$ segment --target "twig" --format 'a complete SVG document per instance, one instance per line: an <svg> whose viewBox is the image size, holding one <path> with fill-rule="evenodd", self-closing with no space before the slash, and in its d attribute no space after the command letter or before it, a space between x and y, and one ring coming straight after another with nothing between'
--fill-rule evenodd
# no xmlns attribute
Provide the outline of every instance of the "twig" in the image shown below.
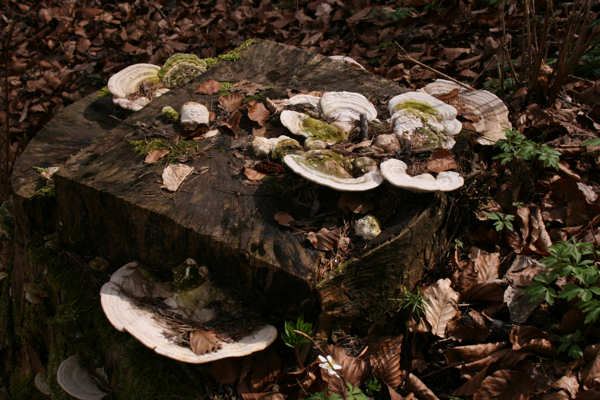
<svg viewBox="0 0 600 400"><path fill-rule="evenodd" d="M472 91L474 91L474 88L464 83L457 80L442 72L419 61L408 55L405 49L401 46L394 40L394 44L400 48L404 54L403 53L402 57L418 65L455 83Z"/></svg>

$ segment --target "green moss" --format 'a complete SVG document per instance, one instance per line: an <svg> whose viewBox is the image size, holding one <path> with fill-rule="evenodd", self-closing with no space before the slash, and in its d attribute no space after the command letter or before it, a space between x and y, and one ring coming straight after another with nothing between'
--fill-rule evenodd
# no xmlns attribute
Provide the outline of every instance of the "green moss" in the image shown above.
<svg viewBox="0 0 600 400"><path fill-rule="evenodd" d="M165 164L177 159L182 156L195 154L199 152L201 148L201 143L191 140L180 140L176 143L170 141L162 138L155 138L153 139L133 140L129 140L129 143L134 146L134 151L142 155L146 155L153 150L168 150L169 152L166 156L161 159L161 162Z"/></svg>
<svg viewBox="0 0 600 400"><path fill-rule="evenodd" d="M55 185L53 181L48 181L44 186L39 189L34 193L34 197L55 197L56 195Z"/></svg>
<svg viewBox="0 0 600 400"><path fill-rule="evenodd" d="M315 150L305 153L303 158L297 159L300 163L312 169L340 178L352 178L351 174L348 172L349 162L344 157L339 154L329 150Z"/></svg>
<svg viewBox="0 0 600 400"><path fill-rule="evenodd" d="M288 138L278 141L272 153L272 158L280 160L288 154L296 153L302 150L302 146L295 139Z"/></svg>
<svg viewBox="0 0 600 400"><path fill-rule="evenodd" d="M396 105L395 108L397 111L401 110L405 110L411 112L419 114L426 114L429 116L434 116L438 115L438 111L434 107L429 104L425 102L421 102L412 100L407 100Z"/></svg>
<svg viewBox="0 0 600 400"><path fill-rule="evenodd" d="M164 81L165 77L170 70L175 67L179 64L184 64L194 65L201 69L207 70L207 63L194 54L186 53L175 53L167 59L161 68L158 73L158 77L160 81Z"/></svg>
<svg viewBox="0 0 600 400"><path fill-rule="evenodd" d="M302 122L302 128L309 133L312 138L324 141L328 143L337 143L343 141L347 139L347 134L342 130L335 126L311 117L305 117Z"/></svg>
<svg viewBox="0 0 600 400"><path fill-rule="evenodd" d="M161 110L161 116L165 118L167 120L171 122L177 122L179 119L179 114L173 107L169 106L164 106Z"/></svg>
<svg viewBox="0 0 600 400"><path fill-rule="evenodd" d="M105 86L102 88L96 93L95 98L98 99L108 96L111 96L111 92L109 90L107 86Z"/></svg>
<svg viewBox="0 0 600 400"><path fill-rule="evenodd" d="M228 52L213 58L207 58L203 59L206 63L209 68L221 61L237 61L241 57L239 53L243 50L256 43L258 41L255 39L249 39L236 48Z"/></svg>

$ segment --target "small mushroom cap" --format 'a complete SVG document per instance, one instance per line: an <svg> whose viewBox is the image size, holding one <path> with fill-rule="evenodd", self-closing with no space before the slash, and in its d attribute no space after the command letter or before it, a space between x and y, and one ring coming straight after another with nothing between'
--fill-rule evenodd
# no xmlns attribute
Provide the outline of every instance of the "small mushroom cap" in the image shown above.
<svg viewBox="0 0 600 400"><path fill-rule="evenodd" d="M369 102L366 97L359 93L341 91L343 92L325 92L321 98L320 104L323 114L326 118L330 118L339 122L352 122L360 120L361 114L366 114L368 121L374 120L377 116L377 112L373 104Z"/></svg>
<svg viewBox="0 0 600 400"><path fill-rule="evenodd" d="M462 114L468 115L472 125L477 132L482 135L476 140L483 145L491 145L501 139L505 139L505 129L510 129L512 126L509 119L509 110L502 100L489 91L483 90L468 91L463 87L453 82L447 80L439 79L422 88L428 93L432 95L439 96L445 95L455 90L459 90L455 101Z"/></svg>
<svg viewBox="0 0 600 400"><path fill-rule="evenodd" d="M411 176L407 174L407 165L403 161L396 159L390 159L380 164L381 173L385 178L389 182L393 185L399 187L412 191L419 192L446 191L453 191L464 185L464 180L457 172L451 171L440 172L435 178L430 174L422 174L415 176Z"/></svg>
<svg viewBox="0 0 600 400"><path fill-rule="evenodd" d="M179 346L164 336L163 332L166 327L159 317L151 312L138 306L135 300L128 297L120 288L136 271L135 263L130 263L122 267L111 276L111 280L103 285L100 292L102 309L110 322L117 330L128 332L143 344L152 349L157 353L183 362L199 364L226 358L244 356L264 349L274 341L277 335L277 329L270 325L263 325L239 340L234 342L220 342L221 349L213 352L199 355L192 352L191 348ZM147 285L152 283L148 281Z"/></svg>
<svg viewBox="0 0 600 400"><path fill-rule="evenodd" d="M34 386L43 394L47 396L50 396L51 394L47 380L47 376L45 372L41 371L37 373L36 374L34 378Z"/></svg>
<svg viewBox="0 0 600 400"><path fill-rule="evenodd" d="M190 101L183 104L180 113L180 123L188 127L194 127L198 125L204 125L208 124L210 119L210 115L208 109L203 104L195 102Z"/></svg>
<svg viewBox="0 0 600 400"><path fill-rule="evenodd" d="M375 238L381 234L381 229L378 221L373 215L368 215L356 221L354 228L355 228L355 234L360 237L366 240L371 240Z"/></svg>
<svg viewBox="0 0 600 400"><path fill-rule="evenodd" d="M101 390L91 376L88 371L81 366L80 361L77 355L73 355L61 362L57 371L57 383L65 392L74 397L81 400L101 400L108 394Z"/></svg>
<svg viewBox="0 0 600 400"><path fill-rule="evenodd" d="M120 98L124 98L137 92L141 84L145 81L154 79L158 80L158 72L161 68L157 65L140 63L128 66L110 77L107 85L108 89L114 97Z"/></svg>
<svg viewBox="0 0 600 400"><path fill-rule="evenodd" d="M329 187L339 191L364 191L372 189L378 186L383 182L383 178L378 170L369 172L356 178L352 178L347 172L343 171L343 167L339 164L338 168L340 172L345 172L345 174L332 172L333 167L329 166L320 168L316 165L323 161L319 159L318 163L312 162L310 158L327 151L321 150L313 150L303 154L290 154L285 156L283 160L286 165L295 172L306 179L321 185Z"/></svg>

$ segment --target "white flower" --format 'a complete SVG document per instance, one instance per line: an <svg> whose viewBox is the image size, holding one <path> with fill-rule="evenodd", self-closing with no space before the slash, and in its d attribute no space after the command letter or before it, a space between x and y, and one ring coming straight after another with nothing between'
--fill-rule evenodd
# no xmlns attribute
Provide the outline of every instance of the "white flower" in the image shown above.
<svg viewBox="0 0 600 400"><path fill-rule="evenodd" d="M337 370L341 370L342 366L336 363L330 355L326 357L320 355L319 354L318 359L320 362L319 367L325 369L328 374L339 377Z"/></svg>

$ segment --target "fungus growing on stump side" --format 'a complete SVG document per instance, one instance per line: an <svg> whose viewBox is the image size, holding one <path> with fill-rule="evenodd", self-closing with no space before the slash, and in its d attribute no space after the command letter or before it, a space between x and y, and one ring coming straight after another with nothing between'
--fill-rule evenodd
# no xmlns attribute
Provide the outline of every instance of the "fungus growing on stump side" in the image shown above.
<svg viewBox="0 0 600 400"><path fill-rule="evenodd" d="M206 307L211 301L220 298L213 293L218 290L208 282L204 282L199 287L181 292L173 291L168 285L155 282L145 277L137 263L133 262L122 267L111 276L111 280L103 285L100 292L102 309L110 322L117 330L128 332L143 344L157 353L183 362L201 364L225 358L244 356L264 349L274 341L277 335L277 329L270 325L259 326L235 341L233 338L224 338L222 334L218 334L202 325L217 322L211 319L217 314L210 308ZM165 315L172 317L185 315L185 335L189 335L189 344L206 352L202 354L195 354L191 347L176 343L168 334L172 328ZM163 305L160 312L139 302L144 298L152 298ZM193 304L193 311L181 308L184 303ZM194 316L199 316L200 320L193 320Z"/></svg>
<svg viewBox="0 0 600 400"><path fill-rule="evenodd" d="M95 378L81 365L78 355L73 355L62 361L58 368L56 377L58 385L66 392L70 395L81 400L100 400L109 394L99 388Z"/></svg>
<svg viewBox="0 0 600 400"><path fill-rule="evenodd" d="M427 173L414 176L407 175L407 165L403 161L395 159L390 159L380 164L381 173L389 183L397 187L416 192L451 191L455 190L464 185L464 180L457 172L451 171L440 172L436 177Z"/></svg>
<svg viewBox="0 0 600 400"><path fill-rule="evenodd" d="M113 75L109 79L107 86L113 97L113 103L125 109L136 111L140 110L152 101L152 99L160 96L168 91L160 82L158 76L159 66L141 63L129 66Z"/></svg>

